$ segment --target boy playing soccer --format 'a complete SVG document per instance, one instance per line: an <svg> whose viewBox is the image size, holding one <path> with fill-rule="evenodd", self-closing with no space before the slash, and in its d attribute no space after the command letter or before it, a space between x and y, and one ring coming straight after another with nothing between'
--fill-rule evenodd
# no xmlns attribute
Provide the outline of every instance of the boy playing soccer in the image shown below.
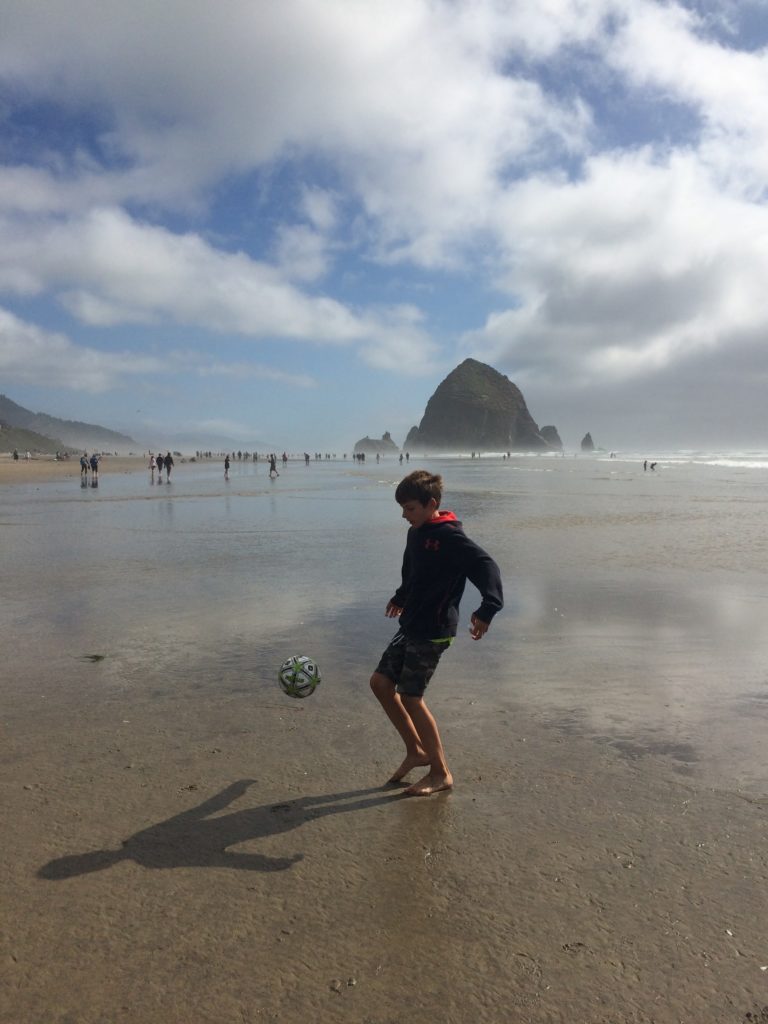
<svg viewBox="0 0 768 1024"><path fill-rule="evenodd" d="M491 557L464 534L460 520L450 511L438 511L442 496L442 477L420 470L407 475L396 488L395 497L409 526L402 570L402 583L385 608L386 617L399 617L400 627L382 656L369 684L405 744L406 757L389 781L398 782L417 766L429 766L428 774L405 790L408 795L424 796L453 787L453 779L447 765L436 721L424 701L424 692L442 654L456 636L459 604L467 578L479 589L483 601L471 618L470 634L477 641L484 636L494 615L504 606L499 568Z"/></svg>

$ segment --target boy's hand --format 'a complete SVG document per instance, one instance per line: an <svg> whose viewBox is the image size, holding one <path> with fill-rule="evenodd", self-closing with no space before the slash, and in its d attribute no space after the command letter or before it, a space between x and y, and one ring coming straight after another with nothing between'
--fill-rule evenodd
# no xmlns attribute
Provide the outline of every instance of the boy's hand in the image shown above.
<svg viewBox="0 0 768 1024"><path fill-rule="evenodd" d="M485 635L489 628L489 623L484 622L478 618L474 613L471 617L470 634L474 640L479 640Z"/></svg>
<svg viewBox="0 0 768 1024"><path fill-rule="evenodd" d="M400 616L403 612L403 608L394 604L391 600L387 605L385 612L386 617L395 618Z"/></svg>

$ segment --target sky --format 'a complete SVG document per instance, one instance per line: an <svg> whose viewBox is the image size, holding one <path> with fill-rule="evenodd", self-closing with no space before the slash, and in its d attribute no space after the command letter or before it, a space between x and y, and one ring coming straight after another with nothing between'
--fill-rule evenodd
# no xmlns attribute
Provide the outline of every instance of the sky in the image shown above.
<svg viewBox="0 0 768 1024"><path fill-rule="evenodd" d="M56 0L2 0L0 7L0 391L28 409L123 430L152 448L183 437L204 448L220 438L292 451L347 451L360 438L389 432L400 445L441 380L468 355L486 362L518 384L538 425L555 424L568 450L588 431L601 448L768 448L768 3L764 0L384 0Z"/></svg>

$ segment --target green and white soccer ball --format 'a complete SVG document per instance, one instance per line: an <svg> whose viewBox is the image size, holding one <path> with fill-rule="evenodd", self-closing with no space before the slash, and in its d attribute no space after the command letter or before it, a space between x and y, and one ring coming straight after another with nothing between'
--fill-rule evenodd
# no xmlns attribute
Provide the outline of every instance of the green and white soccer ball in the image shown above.
<svg viewBox="0 0 768 1024"><path fill-rule="evenodd" d="M307 656L294 656L287 659L282 665L278 674L279 684L284 693L295 698L305 698L312 694L321 681L322 677L319 668L314 660Z"/></svg>

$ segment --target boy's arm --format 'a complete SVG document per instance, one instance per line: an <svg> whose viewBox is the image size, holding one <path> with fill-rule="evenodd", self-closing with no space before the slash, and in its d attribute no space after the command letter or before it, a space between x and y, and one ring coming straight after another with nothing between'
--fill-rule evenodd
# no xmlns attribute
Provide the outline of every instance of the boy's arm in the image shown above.
<svg viewBox="0 0 768 1024"><path fill-rule="evenodd" d="M405 606L407 594L407 583L410 573L410 565L407 546L403 558L401 577L401 583L393 596L388 603L385 611L385 615L391 618L400 616Z"/></svg>
<svg viewBox="0 0 768 1024"><path fill-rule="evenodd" d="M500 570L494 559L482 548L464 535L458 535L459 546L463 569L467 577L481 594L481 606L472 614L470 630L474 639L481 639L486 633L493 618L503 607L503 591Z"/></svg>

